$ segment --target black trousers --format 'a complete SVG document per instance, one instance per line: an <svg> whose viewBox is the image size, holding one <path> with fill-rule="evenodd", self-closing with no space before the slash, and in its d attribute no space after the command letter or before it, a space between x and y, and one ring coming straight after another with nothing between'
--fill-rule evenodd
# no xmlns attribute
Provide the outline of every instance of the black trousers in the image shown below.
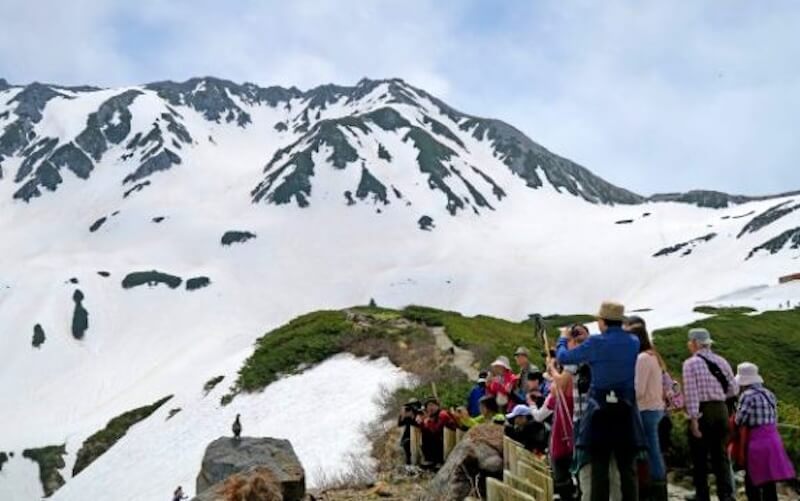
<svg viewBox="0 0 800 501"><path fill-rule="evenodd" d="M726 448L726 444L728 436L728 411L724 402L702 402L700 406L701 417L699 422L702 439L695 438L689 427L687 431L693 469L693 480L697 501L710 501L710 495L708 481L708 462L710 458L712 470L716 480L717 496L722 501L734 500L732 471Z"/></svg>
<svg viewBox="0 0 800 501"><path fill-rule="evenodd" d="M608 501L610 497L610 488L609 467L612 455L616 460L620 476L622 501L638 501L638 487L635 460L637 451L633 436L631 417L631 408L623 403L608 405L595 411L592 417L592 444L589 450L592 468L591 485L591 501Z"/></svg>
<svg viewBox="0 0 800 501"><path fill-rule="evenodd" d="M411 442L410 438L408 439L403 438L401 441L401 445L403 449L405 457L405 464L410 466L412 461L411 446Z"/></svg>
<svg viewBox="0 0 800 501"><path fill-rule="evenodd" d="M573 501L576 496L576 491L571 472L571 468L573 459L571 455L560 459L552 460L551 465L554 484L554 490L559 496L562 501Z"/></svg>
<svg viewBox="0 0 800 501"><path fill-rule="evenodd" d="M745 483L747 499L749 501L778 501L777 492L777 487L775 482L771 482L757 487L753 485L749 473L745 477Z"/></svg>

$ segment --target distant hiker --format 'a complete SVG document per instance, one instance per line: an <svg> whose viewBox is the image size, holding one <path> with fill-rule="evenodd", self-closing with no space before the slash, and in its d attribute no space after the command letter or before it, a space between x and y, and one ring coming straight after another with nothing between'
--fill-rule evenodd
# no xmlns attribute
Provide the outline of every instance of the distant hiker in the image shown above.
<svg viewBox="0 0 800 501"><path fill-rule="evenodd" d="M514 403L511 399L517 383L515 374L512 372L508 358L504 356L499 356L491 365L492 375L487 384L487 394L494 396L497 400L498 405L502 409L513 409Z"/></svg>
<svg viewBox="0 0 800 501"><path fill-rule="evenodd" d="M468 429L481 424L488 423L494 423L505 424L505 415L500 411L495 398L488 396L483 396L479 402L480 414L475 417L471 417L465 414L457 414L458 422L459 426Z"/></svg>
<svg viewBox="0 0 800 501"><path fill-rule="evenodd" d="M450 414L446 411L441 409L439 401L434 397L429 397L425 402L425 411L424 415L417 416L417 422L421 429L422 441L422 451L427 466L435 469L443 464L444 460L444 440L443 431L446 426L454 428L456 424Z"/></svg>
<svg viewBox="0 0 800 501"><path fill-rule="evenodd" d="M640 495L650 492L647 498L656 501L667 501L668 497L666 478L666 467L660 446L659 427L665 411L665 395L662 374L663 370L660 358L652 344L643 319L637 319L635 323L629 324L627 330L638 337L640 345L636 366L635 386L636 390L637 405L640 413L645 433L650 480L649 485L640 485Z"/></svg>
<svg viewBox="0 0 800 501"><path fill-rule="evenodd" d="M637 481L634 462L637 452L644 444L644 434L639 413L636 405L635 382L635 370L639 347L639 339L622 329L624 318L624 305L612 302L603 302L597 315L601 336L592 336L576 347L569 349L570 333L563 330L557 347L557 361L563 365L587 363L591 368L592 378L588 403L577 434L576 445L589 453L591 465L591 500L596 501L605 501L609 500L610 482L609 470L612 454L616 459L620 478L623 501L635 501L638 497Z"/></svg>
<svg viewBox="0 0 800 501"><path fill-rule="evenodd" d="M468 397L467 408L470 417L476 417L480 415L480 408L479 403L486 393L486 387L488 375L488 371L480 371L478 378Z"/></svg>
<svg viewBox="0 0 800 501"><path fill-rule="evenodd" d="M174 491L172 501L181 501L189 498L183 493L182 486L178 486L176 490Z"/></svg>
<svg viewBox="0 0 800 501"><path fill-rule="evenodd" d="M547 447L547 435L546 430L543 424L534 420L530 406L519 404L513 408L512 412L506 415L507 423L505 427L505 435L521 444L529 451L540 453L544 453Z"/></svg>
<svg viewBox="0 0 800 501"><path fill-rule="evenodd" d="M728 419L729 413L726 400L738 394L738 387L729 363L723 358L711 352L712 339L708 330L700 328L689 329L688 340L688 349L692 355L683 363L683 384L686 409L689 420L689 443L693 469L693 479L697 501L708 501L710 496L707 478L709 457L716 480L717 494L720 500L725 501L734 499L734 482L726 445L729 429Z"/></svg>
<svg viewBox="0 0 800 501"><path fill-rule="evenodd" d="M527 348L520 346L515 351L514 356L516 364L519 368L519 372L517 375L516 401L519 403L524 403L527 396L527 389L526 384L529 374L533 372L539 372L538 368L530 363L529 358L529 352Z"/></svg>
<svg viewBox="0 0 800 501"><path fill-rule="evenodd" d="M241 434L242 430L242 426L240 420L240 416L238 413L232 426L232 431L235 439L239 441Z"/></svg>
<svg viewBox="0 0 800 501"><path fill-rule="evenodd" d="M416 418L422 413L422 404L417 398L411 398L404 405L398 420L398 427L404 428L401 439L401 446L404 452L406 465L412 465L411 437L411 426L417 426Z"/></svg>
<svg viewBox="0 0 800 501"><path fill-rule="evenodd" d="M735 419L737 425L746 429L746 445L745 482L748 501L777 501L776 482L795 479L795 470L785 451L781 438L777 430L777 403L775 395L763 386L763 379L759 374L758 367L754 364L745 362L738 365L735 379L742 390L739 400L738 410Z"/></svg>

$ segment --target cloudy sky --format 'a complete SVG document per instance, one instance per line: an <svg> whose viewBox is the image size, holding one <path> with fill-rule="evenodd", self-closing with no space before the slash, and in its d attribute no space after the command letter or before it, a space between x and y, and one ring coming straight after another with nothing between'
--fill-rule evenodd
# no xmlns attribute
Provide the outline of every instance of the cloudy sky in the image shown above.
<svg viewBox="0 0 800 501"><path fill-rule="evenodd" d="M800 2L789 0L752 1L542 0L293 0L289 1L243 0L1 0L0 5L0 75L15 84L36 81L109 86L208 75L261 84L294 85L305 88L328 82L351 84L362 78L400 77L435 94L463 112L504 119L550 149L580 163L613 182L643 193L708 188L756 195L800 188Z"/></svg>

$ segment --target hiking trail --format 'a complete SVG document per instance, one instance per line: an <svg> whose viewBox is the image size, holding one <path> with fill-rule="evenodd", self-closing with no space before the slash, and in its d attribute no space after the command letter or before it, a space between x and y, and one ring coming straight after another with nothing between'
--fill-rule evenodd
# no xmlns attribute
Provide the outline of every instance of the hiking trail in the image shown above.
<svg viewBox="0 0 800 501"><path fill-rule="evenodd" d="M456 346L446 333L446 329L442 326L436 327L428 327L429 330L434 337L436 345L442 352L448 352L453 354L453 359L452 364L467 376L471 382L477 379L479 371L474 368L475 357L471 351Z"/></svg>

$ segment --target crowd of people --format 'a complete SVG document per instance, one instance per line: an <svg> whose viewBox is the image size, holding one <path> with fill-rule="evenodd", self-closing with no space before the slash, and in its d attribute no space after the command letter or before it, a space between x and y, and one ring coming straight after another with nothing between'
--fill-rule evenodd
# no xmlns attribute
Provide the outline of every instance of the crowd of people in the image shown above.
<svg viewBox="0 0 800 501"><path fill-rule="evenodd" d="M673 379L651 341L644 318L625 315L624 305L605 301L596 316L600 334L591 336L586 326L578 324L562 328L556 348L545 354L546 364L543 370L531 363L529 350L521 346L514 353L516 372L506 356L498 356L487 371L481 372L463 407L444 410L436 398L408 401L397 423L404 428L402 443L408 465L412 462L410 428L419 427L424 465L434 469L444 463L443 432L445 428L467 430L482 423L503 426L505 434L532 452L549 456L555 493L561 500L609 501L667 500L667 479L664 453L670 446L673 413L684 412L687 417L687 432L696 501L709 501L708 465L715 478L717 497L723 501L735 500L734 467L745 471L745 488L748 500L777 500L777 482L795 478L795 471L777 431L776 396L765 387L757 366L747 362L740 364L735 375L725 359L712 351L713 341L708 329L690 328L687 343L689 355L682 367L682 385Z"/></svg>

